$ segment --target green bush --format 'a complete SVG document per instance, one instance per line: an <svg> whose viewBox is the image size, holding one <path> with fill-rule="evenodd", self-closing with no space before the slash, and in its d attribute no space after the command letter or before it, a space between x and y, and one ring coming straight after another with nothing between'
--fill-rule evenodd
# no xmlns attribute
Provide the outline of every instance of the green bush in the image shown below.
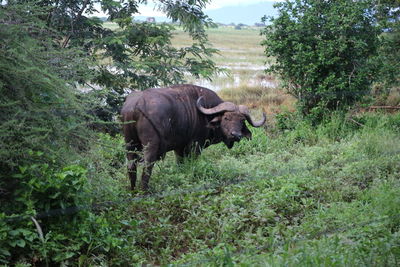
<svg viewBox="0 0 400 267"><path fill-rule="evenodd" d="M112 216L105 216L92 210L92 194L89 190L92 186L88 183L87 170L77 165L70 165L59 170L48 164L34 164L32 165L19 167L19 172L13 175L14 179L18 180L18 185L13 193L14 205L2 206L0 214L0 263L7 264L23 263L35 265L40 264L52 265L56 264L77 265L96 264L97 258L107 254L118 254L118 250L127 245L127 239L121 231L122 223L117 212ZM123 257L111 261L117 264ZM32 153L32 154L40 157L41 153Z"/></svg>
<svg viewBox="0 0 400 267"><path fill-rule="evenodd" d="M16 259L23 258L29 255L38 257L38 260L46 258L55 250L63 251L62 243L65 238L60 238L61 232L53 236L56 232L52 232L60 226L52 226L59 224L66 226L65 230L71 227L66 225L77 225L81 219L77 216L63 216L62 212L47 215L45 212L52 210L60 211L60 209L67 209L73 207L84 207L89 205L89 201L87 195L88 191L87 183L86 170L80 166L72 165L66 167L60 170L55 169L47 164L34 164L32 165L19 167L19 172L14 174L12 177L18 181L12 196L13 204L2 207L1 212L4 221L9 223L3 223L0 228L1 233L3 237L0 243L0 259L5 262L11 259ZM44 231L44 235L39 233L35 230L35 226L31 220L31 216L35 217L37 215L42 217L38 219L43 228L39 231ZM43 153L35 153L37 157Z"/></svg>
<svg viewBox="0 0 400 267"><path fill-rule="evenodd" d="M283 112L276 114L275 118L276 120L276 125L275 125L278 130L283 131L287 130L291 130L295 129L296 125L295 123L298 118L298 114L294 112L284 111L286 112Z"/></svg>
<svg viewBox="0 0 400 267"><path fill-rule="evenodd" d="M375 55L378 45L378 29L374 23L372 7L369 1L338 1L297 0L282 2L276 4L279 14L276 18L270 18L271 24L267 26L262 33L266 38L263 42L266 55L275 58L275 63L267 70L280 75L288 92L298 99L299 111L307 115L315 122L320 122L324 113L354 104L370 91L370 86L373 81L374 65L370 63L370 58Z"/></svg>
<svg viewBox="0 0 400 267"><path fill-rule="evenodd" d="M400 48L398 44L400 40L400 16L399 5L398 1L386 0L377 1L376 6L376 15L377 23L383 31L380 37L381 43L377 57L374 61L380 66L379 73L377 76L378 80L383 84L383 90L382 94L384 95L390 92L390 89L398 87L400 84L399 75L400 77L400 69L399 65L400 59Z"/></svg>
<svg viewBox="0 0 400 267"><path fill-rule="evenodd" d="M12 176L19 181L19 187L13 192L16 206L11 207L13 211L27 210L46 211L53 209L65 208L69 206L77 206L85 203L85 194L87 194L87 183L86 170L79 166L72 165L66 167L59 171L55 171L47 164L35 164L28 166L19 166L20 172Z"/></svg>

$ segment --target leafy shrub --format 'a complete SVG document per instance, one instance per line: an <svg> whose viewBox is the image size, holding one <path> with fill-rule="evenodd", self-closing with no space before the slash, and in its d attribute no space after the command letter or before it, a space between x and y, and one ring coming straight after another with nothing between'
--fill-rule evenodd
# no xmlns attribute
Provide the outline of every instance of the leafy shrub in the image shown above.
<svg viewBox="0 0 400 267"><path fill-rule="evenodd" d="M37 257L41 259L46 258L53 249L61 250L61 246L64 239L58 240L51 231L56 228L51 224L72 225L78 223L79 217L58 216L63 214L50 214L48 219L45 211L53 210L66 209L72 207L80 207L84 205L88 205L87 192L87 183L86 170L80 166L72 165L66 167L60 170L55 169L45 163L43 164L34 164L27 166L19 166L19 172L14 174L13 178L17 180L15 184L15 189L12 193L13 205L9 205L2 207L1 212L4 221L9 223L3 223L0 229L2 236L0 247L0 259L6 262L10 259L18 259L19 255L23 257L30 255L37 250ZM44 217L40 222L43 223L43 227L40 231L44 231L45 235L37 233L32 222L29 217L37 215ZM34 153L39 157L42 153ZM5 216L5 214L13 214L13 216ZM53 239L49 238L53 235Z"/></svg>
<svg viewBox="0 0 400 267"><path fill-rule="evenodd" d="M100 213L93 212L91 206L92 194L89 190L91 186L88 182L87 170L77 165L68 165L60 170L46 163L26 166L21 166L18 173L14 174L13 178L17 180L13 194L10 198L14 199L14 205L1 206L0 215L0 263L9 264L14 264L18 262L36 265L41 264L52 265L57 264L74 265L78 262L83 265L98 263L98 256L116 253L127 245L127 239L121 231L122 223L117 212L112 216L105 216ZM112 261L118 265L123 256ZM38 156L42 153L32 153L32 157ZM127 230L132 236L135 231ZM35 223L32 217L36 217Z"/></svg>
<svg viewBox="0 0 400 267"><path fill-rule="evenodd" d="M376 59L377 64L379 62L380 66L378 78L380 82L382 82L384 93L388 93L391 89L398 88L400 82L399 78L400 72L399 68L400 54L400 47L397 45L400 40L400 12L398 8L399 4L395 1L387 0L383 0L377 2L376 9L376 13L377 23L383 31L380 37L381 39L381 44L379 48L379 52Z"/></svg>
<svg viewBox="0 0 400 267"><path fill-rule="evenodd" d="M297 114L293 112L286 111L284 112L283 112L276 114L275 118L276 120L276 126L278 130L283 131L287 130L291 130L295 129L296 125L296 120L298 120L298 114Z"/></svg>
<svg viewBox="0 0 400 267"><path fill-rule="evenodd" d="M76 206L84 204L85 196L87 193L87 183L86 170L79 166L74 165L68 166L59 171L55 171L47 164L32 164L34 165L20 167L20 172L13 175L19 182L18 188L13 192L16 205L12 207L13 211L26 210L46 211L52 209L65 208L69 206Z"/></svg>
<svg viewBox="0 0 400 267"><path fill-rule="evenodd" d="M267 38L262 42L266 48L265 52L267 56L275 57L276 63L271 66L268 71L276 73L280 75L288 92L298 99L299 109L303 114L309 115L314 122L320 121L325 112L352 105L368 92L372 81L373 67L369 59L375 54L378 44L378 29L374 24L374 20L372 16L371 7L367 1L348 2L343 0L339 2L311 0L295 0L275 4L280 14L275 18L270 18L272 24L267 26L262 33Z"/></svg>
<svg viewBox="0 0 400 267"><path fill-rule="evenodd" d="M125 144L123 138L119 135L113 137L107 134L100 133L95 135L97 137L92 143L89 150L85 152L85 157L80 159L79 163L87 167L88 175L88 181L90 188L90 194L94 202L95 201L104 201L105 199L109 201L118 200L122 197L128 197L125 190L128 186L127 169L126 163Z"/></svg>
<svg viewBox="0 0 400 267"><path fill-rule="evenodd" d="M87 66L87 61L82 58L82 54L73 49L57 50L47 34L50 34L43 23L36 19L34 14L40 13L32 3L27 1L26 6L32 8L30 13L18 3L0 9L0 17L4 24L0 29L0 37L3 41L0 45L0 105L1 109L0 118L0 174L2 178L0 182L1 191L0 196L0 203L13 191L16 181L13 177L19 170L19 166L32 166L37 163L41 164L46 163L60 168L79 158L79 154L86 149L91 135L85 124L87 116L85 108L70 79L72 77L80 79L86 76L80 71ZM39 151L43 152L40 157L31 155L29 151Z"/></svg>

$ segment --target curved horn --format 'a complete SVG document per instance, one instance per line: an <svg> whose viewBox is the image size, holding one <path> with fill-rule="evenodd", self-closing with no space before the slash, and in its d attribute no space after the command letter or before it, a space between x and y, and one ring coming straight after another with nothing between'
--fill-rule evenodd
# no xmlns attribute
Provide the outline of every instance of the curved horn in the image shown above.
<svg viewBox="0 0 400 267"><path fill-rule="evenodd" d="M243 105L239 105L239 112L241 112L246 118L249 123L254 127L259 127L263 125L266 121L266 114L264 112L262 113L263 117L261 120L257 121L253 121L253 120L247 107Z"/></svg>
<svg viewBox="0 0 400 267"><path fill-rule="evenodd" d="M223 102L216 106L212 108L204 108L201 103L203 98L203 96L200 96L197 101L196 103L197 107L203 114L207 115L211 115L222 112L229 111L235 111L237 110L237 106L233 103L229 102Z"/></svg>

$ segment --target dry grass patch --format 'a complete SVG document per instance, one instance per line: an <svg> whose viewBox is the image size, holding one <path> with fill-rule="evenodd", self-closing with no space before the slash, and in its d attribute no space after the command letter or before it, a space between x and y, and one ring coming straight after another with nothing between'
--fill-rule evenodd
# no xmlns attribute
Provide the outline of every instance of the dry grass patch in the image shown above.
<svg viewBox="0 0 400 267"><path fill-rule="evenodd" d="M391 91L386 101L387 105L394 106L399 106L400 104L400 88L396 88L392 90Z"/></svg>
<svg viewBox="0 0 400 267"><path fill-rule="evenodd" d="M261 109L268 114L275 114L287 110L294 111L295 105L296 100L291 96L285 93L280 89L276 87L269 87L257 86L245 85L243 84L238 87L232 88L225 88L219 91L218 93L224 100L248 106L250 108L257 108Z"/></svg>

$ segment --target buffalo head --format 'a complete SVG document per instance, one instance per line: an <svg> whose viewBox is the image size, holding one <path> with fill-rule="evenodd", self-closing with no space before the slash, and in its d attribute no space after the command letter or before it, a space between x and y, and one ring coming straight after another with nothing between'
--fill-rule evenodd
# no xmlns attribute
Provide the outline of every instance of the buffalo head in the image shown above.
<svg viewBox="0 0 400 267"><path fill-rule="evenodd" d="M229 102L224 102L212 108L205 108L202 103L203 101L203 97L199 97L196 104L199 111L204 114L213 117L210 121L208 126L218 131L222 137L222 140L228 148L232 148L234 142L239 141L244 137L251 139L252 135L245 123L246 119L253 127L259 127L263 125L266 120L266 116L263 112L263 118L259 121L254 121L250 115L250 113L247 107L243 105L237 105L233 103Z"/></svg>

